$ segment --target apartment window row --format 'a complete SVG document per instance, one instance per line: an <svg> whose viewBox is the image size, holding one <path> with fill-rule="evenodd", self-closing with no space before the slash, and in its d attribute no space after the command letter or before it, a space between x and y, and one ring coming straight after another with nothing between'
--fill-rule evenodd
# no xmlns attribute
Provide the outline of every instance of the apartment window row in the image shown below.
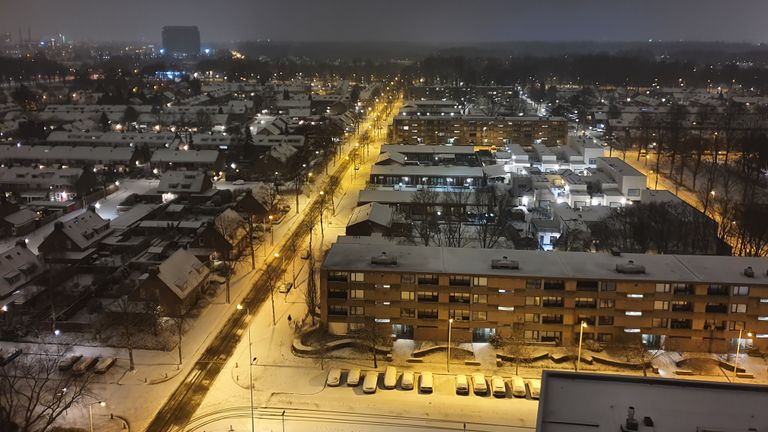
<svg viewBox="0 0 768 432"><path fill-rule="evenodd" d="M616 282L612 281L582 280L576 281L576 291L616 291ZM561 280L545 280L542 283L542 279L527 279L525 285L526 289L562 290L565 290L565 281Z"/></svg>
<svg viewBox="0 0 768 432"><path fill-rule="evenodd" d="M364 273L358 272L349 272L329 271L327 278L328 281L343 282L364 282Z"/></svg>

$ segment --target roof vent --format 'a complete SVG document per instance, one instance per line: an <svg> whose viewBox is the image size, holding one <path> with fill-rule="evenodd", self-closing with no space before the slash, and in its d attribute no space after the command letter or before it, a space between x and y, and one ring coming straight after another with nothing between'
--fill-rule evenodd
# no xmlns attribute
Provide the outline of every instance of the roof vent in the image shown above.
<svg viewBox="0 0 768 432"><path fill-rule="evenodd" d="M629 260L628 263L622 264L616 264L616 270L618 273L629 274L645 274L645 266L637 264L635 264L633 260Z"/></svg>
<svg viewBox="0 0 768 432"><path fill-rule="evenodd" d="M397 256L389 256L386 252L382 252L380 255L371 257L371 264L378 265L397 265Z"/></svg>
<svg viewBox="0 0 768 432"><path fill-rule="evenodd" d="M613 256L617 256L617 257L621 256L621 250L615 247L614 247L610 249L610 251Z"/></svg>
<svg viewBox="0 0 768 432"><path fill-rule="evenodd" d="M491 265L492 269L502 269L515 270L519 269L519 262L515 260L511 260L506 256L504 256L500 259L493 259Z"/></svg>
<svg viewBox="0 0 768 432"><path fill-rule="evenodd" d="M749 266L744 269L744 274L745 276L750 278L754 278L755 274L753 268L750 266Z"/></svg>

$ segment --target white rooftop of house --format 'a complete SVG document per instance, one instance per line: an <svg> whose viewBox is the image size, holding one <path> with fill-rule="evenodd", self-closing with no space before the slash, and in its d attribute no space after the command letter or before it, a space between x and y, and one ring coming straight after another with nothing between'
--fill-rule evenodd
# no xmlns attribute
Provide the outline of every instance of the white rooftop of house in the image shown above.
<svg viewBox="0 0 768 432"><path fill-rule="evenodd" d="M520 144L518 144L512 143L514 144L509 144L505 146L505 150L509 151L515 157L523 157L527 158L529 154Z"/></svg>
<svg viewBox="0 0 768 432"><path fill-rule="evenodd" d="M355 225L362 222L369 221L379 225L388 227L391 226L393 211L391 207L387 205L375 202L371 202L354 208L348 223L347 226Z"/></svg>
<svg viewBox="0 0 768 432"><path fill-rule="evenodd" d="M0 184L23 184L29 187L46 187L50 185L72 185L79 179L83 172L82 168L58 168L60 169L46 168L41 169L29 167L8 167L0 170Z"/></svg>
<svg viewBox="0 0 768 432"><path fill-rule="evenodd" d="M555 216L565 221L574 220L581 220L585 222L596 222L601 220L615 210L607 206L589 206L583 207L579 210L573 209L565 203L561 203L551 206Z"/></svg>
<svg viewBox="0 0 768 432"><path fill-rule="evenodd" d="M65 222L57 221L55 224L56 228L60 222L63 233L80 248L85 249L92 246L99 240L105 237L112 231L110 228L110 221L103 219L93 211L89 210Z"/></svg>
<svg viewBox="0 0 768 432"><path fill-rule="evenodd" d="M253 145L260 146L272 146L283 143L289 144L295 147L301 147L304 145L306 138L302 135L285 135L280 134L276 135L253 135Z"/></svg>
<svg viewBox="0 0 768 432"><path fill-rule="evenodd" d="M124 113L129 105L66 105L51 104L46 106L44 112L51 113L99 113L103 112L108 114L111 113ZM150 105L130 105L134 109L139 113L146 112L151 112L153 107Z"/></svg>
<svg viewBox="0 0 768 432"><path fill-rule="evenodd" d="M197 171L166 171L161 175L157 191L162 193L165 192L175 192L198 193L202 192L203 184L206 177L205 173Z"/></svg>
<svg viewBox="0 0 768 432"><path fill-rule="evenodd" d="M119 148L100 146L86 148L81 146L46 146L44 145L32 146L5 145L0 147L0 160L31 160L43 163L60 161L109 162L128 162L133 158L134 148L128 147L119 147Z"/></svg>
<svg viewBox="0 0 768 432"><path fill-rule="evenodd" d="M460 146L438 145L398 145L386 144L381 146L380 152L397 152L405 155L412 154L474 154L474 150L473 146Z"/></svg>
<svg viewBox="0 0 768 432"><path fill-rule="evenodd" d="M181 299L186 298L208 275L209 269L193 255L188 251L184 249L179 249L162 263L159 266L158 278L173 292Z"/></svg>
<svg viewBox="0 0 768 432"><path fill-rule="evenodd" d="M395 165L373 165L371 171L371 175L389 175L412 176L452 177L483 177L483 171L482 167L450 166L425 166L407 165L403 166Z"/></svg>
<svg viewBox="0 0 768 432"><path fill-rule="evenodd" d="M17 211L6 216L4 219L6 222L14 226L20 226L39 218L41 216L38 213L27 208L24 208Z"/></svg>
<svg viewBox="0 0 768 432"><path fill-rule="evenodd" d="M358 243L335 243L328 252L322 267L328 270L349 271L391 271L422 273L447 273L467 275L503 276L531 278L610 280L628 280L654 282L706 283L744 285L768 285L768 263L764 258L719 256L623 254L616 256L610 254L582 252L554 252L518 250L434 247L395 245L385 247L368 244L362 237ZM381 255L382 251L397 258L397 266L382 266L371 263L371 257ZM519 269L492 269L492 261L504 258L518 262ZM631 262L645 269L644 273L619 273L616 266ZM752 266L754 277L745 276L745 270Z"/></svg>
<svg viewBox="0 0 768 432"><path fill-rule="evenodd" d="M622 176L640 176L645 177L642 173L621 159L616 157L602 157L598 159L598 169L609 169L614 172Z"/></svg>
<svg viewBox="0 0 768 432"><path fill-rule="evenodd" d="M548 158L555 158L555 155L552 150L548 147L542 144L535 144L532 146L536 154L541 158L547 157Z"/></svg>
<svg viewBox="0 0 768 432"><path fill-rule="evenodd" d="M218 160L219 156L218 150L184 150L158 149L153 152L151 159L151 163L188 163L213 164Z"/></svg>
<svg viewBox="0 0 768 432"><path fill-rule="evenodd" d="M160 206L160 204L147 204L141 203L134 206L127 211L123 212L116 218L111 221L111 226L116 229L125 229L133 225L147 216L154 210Z"/></svg>
<svg viewBox="0 0 768 432"><path fill-rule="evenodd" d="M387 151L380 153L376 160L375 164L380 164L387 161L392 161L397 163L401 165L404 165L406 161L406 157L401 153L390 151Z"/></svg>
<svg viewBox="0 0 768 432"><path fill-rule="evenodd" d="M128 132L124 133L116 132L78 132L54 131L49 134L45 141L59 143L90 143L98 145L109 145L120 144L140 146L145 143L152 145L163 145L172 142L176 134L170 133L148 133Z"/></svg>
<svg viewBox="0 0 768 432"><path fill-rule="evenodd" d="M0 253L0 300L8 296L44 271L43 263L36 255L24 246L17 245Z"/></svg>
<svg viewBox="0 0 768 432"><path fill-rule="evenodd" d="M536 431L543 432L567 432L580 431L611 432L624 430L631 406L640 431L753 431L763 430L768 421L768 412L765 408L765 402L768 398L768 390L765 386L716 382L585 373L545 370L542 379ZM643 425L646 416L653 421L654 428Z"/></svg>

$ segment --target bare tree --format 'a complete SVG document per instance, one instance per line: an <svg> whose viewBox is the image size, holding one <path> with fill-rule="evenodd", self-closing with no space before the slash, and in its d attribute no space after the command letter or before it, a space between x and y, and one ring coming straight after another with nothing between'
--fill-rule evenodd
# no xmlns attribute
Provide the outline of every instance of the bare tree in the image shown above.
<svg viewBox="0 0 768 432"><path fill-rule="evenodd" d="M650 352L643 341L641 335L637 334L623 334L616 338L608 347L608 351L622 360L628 363L637 363L642 370L644 376L647 376L647 370L653 359L660 355L661 351Z"/></svg>
<svg viewBox="0 0 768 432"><path fill-rule="evenodd" d="M386 331L383 326L377 323L373 317L366 316L364 319L360 328L355 331L354 333L370 350L372 357L374 368L378 368L378 363L377 348L384 346L391 346L392 342L391 334Z"/></svg>
<svg viewBox="0 0 768 432"><path fill-rule="evenodd" d="M533 351L525 337L524 327L522 322L512 323L512 325L509 332L503 335L498 334L493 336L490 342L494 347L503 351L503 353L513 358L515 363L515 374L519 376L519 367L522 362L527 362Z"/></svg>
<svg viewBox="0 0 768 432"><path fill-rule="evenodd" d="M307 288L305 292L305 301L310 318L311 317L312 323L314 326L317 313L317 309L320 307L319 300L319 292L316 280L316 275L314 254L310 247L308 262L308 271ZM310 239L311 237L311 231L310 233Z"/></svg>
<svg viewBox="0 0 768 432"><path fill-rule="evenodd" d="M507 194L497 196L492 188L485 188L477 189L474 194L475 204L478 212L475 223L475 234L481 248L493 248L503 236L506 223L504 216L505 212L504 210L507 205Z"/></svg>
<svg viewBox="0 0 768 432"><path fill-rule="evenodd" d="M438 193L425 187L424 189L419 190L412 195L411 200L411 206L413 210L424 215L422 219L413 221L413 228L419 239L423 242L425 246L429 246L430 243L435 237L439 231L437 221L436 207L439 197Z"/></svg>
<svg viewBox="0 0 768 432"><path fill-rule="evenodd" d="M230 285L231 279L235 272L238 263L252 255L244 251L243 237L248 235L247 223L237 213L232 210L227 210L216 217L214 223L216 229L221 235L228 242L229 246L225 254L221 255L223 266L226 285L226 303L230 303Z"/></svg>
<svg viewBox="0 0 768 432"><path fill-rule="evenodd" d="M437 238L448 247L464 247L467 241L466 234L467 228L466 224L467 220L467 208L472 196L471 193L460 191L453 191L448 194L443 207L442 216L442 222L439 229Z"/></svg>
<svg viewBox="0 0 768 432"><path fill-rule="evenodd" d="M85 397L89 397L90 375L78 376L71 374L60 374L57 365L62 356L50 355L40 355L38 356L23 356L0 368L0 430L24 432L45 432L51 430L55 422L72 407L81 403Z"/></svg>

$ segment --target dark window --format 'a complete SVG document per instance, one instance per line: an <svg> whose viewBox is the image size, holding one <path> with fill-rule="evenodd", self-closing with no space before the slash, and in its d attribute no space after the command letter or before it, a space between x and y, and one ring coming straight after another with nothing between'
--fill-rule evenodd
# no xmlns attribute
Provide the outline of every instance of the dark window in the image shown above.
<svg viewBox="0 0 768 432"><path fill-rule="evenodd" d="M545 280L543 284L543 289L546 290L564 290L565 288L565 284L563 280Z"/></svg>
<svg viewBox="0 0 768 432"><path fill-rule="evenodd" d="M593 281L581 280L576 282L576 289L579 291L597 291L598 289L598 285L599 285L598 281Z"/></svg>

